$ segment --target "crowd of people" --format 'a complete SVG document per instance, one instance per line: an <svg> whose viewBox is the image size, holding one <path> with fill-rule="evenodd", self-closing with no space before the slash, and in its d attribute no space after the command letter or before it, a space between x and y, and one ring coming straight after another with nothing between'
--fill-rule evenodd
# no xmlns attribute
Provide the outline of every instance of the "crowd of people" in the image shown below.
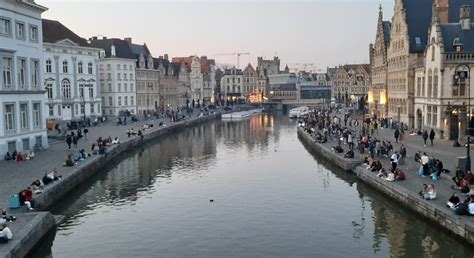
<svg viewBox="0 0 474 258"><path fill-rule="evenodd" d="M7 161L15 161L19 162L27 160L34 159L35 158L35 154L34 151L28 151L24 153L20 152L17 152L16 150L11 153L9 152L7 152L4 157L4 160Z"/></svg>

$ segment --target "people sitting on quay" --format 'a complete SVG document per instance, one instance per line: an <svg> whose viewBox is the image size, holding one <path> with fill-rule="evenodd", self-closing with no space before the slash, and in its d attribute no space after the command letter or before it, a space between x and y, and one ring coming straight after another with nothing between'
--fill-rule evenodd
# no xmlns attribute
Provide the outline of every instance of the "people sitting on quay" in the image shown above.
<svg viewBox="0 0 474 258"><path fill-rule="evenodd" d="M24 154L23 156L22 152L18 152L18 154L16 156L16 161L18 162L26 160L24 158Z"/></svg>
<svg viewBox="0 0 474 258"><path fill-rule="evenodd" d="M28 188L21 191L19 195L20 199L20 204L24 204L27 206L28 210L34 210L35 205L35 201L33 197L33 192L31 187L28 187Z"/></svg>
<svg viewBox="0 0 474 258"><path fill-rule="evenodd" d="M13 159L12 155L8 152L7 152L4 157L4 160L7 161L13 160Z"/></svg>
<svg viewBox="0 0 474 258"><path fill-rule="evenodd" d="M103 144L99 146L99 150L98 154L101 155L103 155L107 153L107 149L105 145Z"/></svg>
<svg viewBox="0 0 474 258"><path fill-rule="evenodd" d="M41 182L43 181L38 179L34 181L33 181L30 186L34 194L38 194L42 193L43 189L44 183Z"/></svg>
<svg viewBox="0 0 474 258"><path fill-rule="evenodd" d="M344 156L344 158L353 159L355 155L353 150L349 150L349 152L348 150Z"/></svg>
<svg viewBox="0 0 474 258"><path fill-rule="evenodd" d="M423 186L423 190L421 191L421 195L423 199L427 200L431 200L436 199L436 190L434 185L433 184L429 184L429 185L424 184Z"/></svg>
<svg viewBox="0 0 474 258"><path fill-rule="evenodd" d="M447 207L452 208L450 209L454 209L460 202L460 199L456 192L454 192L451 196L447 202Z"/></svg>
<svg viewBox="0 0 474 258"><path fill-rule="evenodd" d="M119 137L115 137L113 141L112 140L112 144L117 145L115 144L120 144L120 142Z"/></svg>
<svg viewBox="0 0 474 258"><path fill-rule="evenodd" d="M402 181L406 179L406 175L402 170L398 169L397 168L394 172L395 176L395 180L398 181Z"/></svg>
<svg viewBox="0 0 474 258"><path fill-rule="evenodd" d="M454 206L453 211L456 215L469 215L469 205L471 202L471 198L466 198L463 202L459 202L458 204Z"/></svg>
<svg viewBox="0 0 474 258"><path fill-rule="evenodd" d="M64 166L71 167L75 165L74 158L73 160L73 156L72 154L68 154L67 158L64 164L62 165Z"/></svg>
<svg viewBox="0 0 474 258"><path fill-rule="evenodd" d="M383 167L380 161L379 160L375 160L369 168L370 171L372 172L376 172L380 171Z"/></svg>
<svg viewBox="0 0 474 258"><path fill-rule="evenodd" d="M7 223L1 223L0 228L0 243L8 243L13 237L12 231L10 229L7 225Z"/></svg>
<svg viewBox="0 0 474 258"><path fill-rule="evenodd" d="M100 149L98 145L99 144L93 143L91 149L91 151L93 155L97 155L99 153L99 149Z"/></svg>
<svg viewBox="0 0 474 258"><path fill-rule="evenodd" d="M7 211L4 209L2 209L1 217L0 220L0 224L6 223L8 222L12 222L16 220L16 216L12 215L7 215Z"/></svg>

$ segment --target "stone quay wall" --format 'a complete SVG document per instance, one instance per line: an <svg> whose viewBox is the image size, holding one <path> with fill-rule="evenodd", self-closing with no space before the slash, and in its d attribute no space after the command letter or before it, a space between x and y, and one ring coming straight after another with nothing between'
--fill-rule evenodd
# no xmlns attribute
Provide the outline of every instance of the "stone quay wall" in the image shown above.
<svg viewBox="0 0 474 258"><path fill-rule="evenodd" d="M417 193L399 185L394 182L389 182L378 177L375 173L368 171L362 163L362 160L357 160L345 159L339 154L335 153L326 145L317 143L309 134L305 132L303 128L298 128L298 135L302 142L318 155L329 161L346 171L354 172L360 180L369 185L422 216L428 219L433 223L443 228L455 236L471 244L474 244L474 227L466 220L466 216L458 216L448 209L444 210L440 208L432 203L421 198Z"/></svg>

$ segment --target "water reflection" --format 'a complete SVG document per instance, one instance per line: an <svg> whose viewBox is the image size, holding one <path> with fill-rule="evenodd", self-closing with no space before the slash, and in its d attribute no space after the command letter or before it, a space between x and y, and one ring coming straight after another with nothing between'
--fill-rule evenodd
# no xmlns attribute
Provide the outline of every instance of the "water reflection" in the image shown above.
<svg viewBox="0 0 474 258"><path fill-rule="evenodd" d="M474 253L472 249L429 224L362 183L352 174L339 170L332 165L309 154L295 135L295 123L284 116L264 115L238 122L214 122L191 128L147 145L126 155L119 163L98 174L53 209L53 213L66 215L66 221L32 253L32 257L45 257L53 255L59 257L102 256L127 257L133 256L148 257L160 256L241 257L267 256L283 257L471 257ZM142 240L132 240L119 232L127 232L141 236ZM211 205L208 200L209 195L217 200Z"/></svg>

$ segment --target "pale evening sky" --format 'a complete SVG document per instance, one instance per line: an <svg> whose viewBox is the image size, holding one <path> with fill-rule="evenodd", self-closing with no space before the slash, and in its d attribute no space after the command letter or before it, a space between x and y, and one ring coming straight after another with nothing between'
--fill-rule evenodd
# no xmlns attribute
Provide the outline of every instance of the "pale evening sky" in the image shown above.
<svg viewBox="0 0 474 258"><path fill-rule="evenodd" d="M48 19L58 20L80 36L87 38L97 35L120 38L132 37L134 42L140 44L146 43L153 55L157 57L166 53L170 56L206 55L216 59L218 63L236 64L236 56L214 56L221 53L250 52L250 56L241 56L240 61L241 68L250 61L255 67L257 56L272 58L275 53L282 59L282 68L287 64L313 63L319 68L325 70L326 66L334 66L339 64L368 62L368 44L375 40L376 25L380 0L319 0L307 1L297 0L293 1L225 0L204 1L120 0L35 0L50 9L42 16ZM386 0L382 4L385 20L390 19L393 13L394 1Z"/></svg>

